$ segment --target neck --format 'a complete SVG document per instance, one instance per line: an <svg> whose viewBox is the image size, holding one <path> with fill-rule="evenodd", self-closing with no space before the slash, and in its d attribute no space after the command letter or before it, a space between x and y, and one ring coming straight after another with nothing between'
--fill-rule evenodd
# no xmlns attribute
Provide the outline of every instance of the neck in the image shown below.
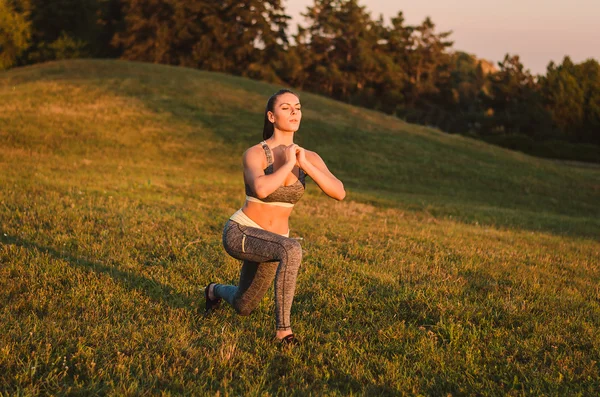
<svg viewBox="0 0 600 397"><path fill-rule="evenodd" d="M273 136L269 139L273 144L274 146L278 146L283 145L288 146L294 143L293 140L294 136L294 132L290 131L283 131L276 129L275 128Z"/></svg>

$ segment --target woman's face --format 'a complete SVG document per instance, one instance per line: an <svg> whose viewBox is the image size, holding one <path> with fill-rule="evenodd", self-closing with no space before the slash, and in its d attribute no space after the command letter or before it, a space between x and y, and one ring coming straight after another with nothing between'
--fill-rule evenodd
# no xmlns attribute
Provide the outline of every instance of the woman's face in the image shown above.
<svg viewBox="0 0 600 397"><path fill-rule="evenodd" d="M276 98L273 110L268 112L269 120L273 123L275 128L282 131L287 131L294 132L298 130L302 116L300 101L296 95L289 93L284 93Z"/></svg>

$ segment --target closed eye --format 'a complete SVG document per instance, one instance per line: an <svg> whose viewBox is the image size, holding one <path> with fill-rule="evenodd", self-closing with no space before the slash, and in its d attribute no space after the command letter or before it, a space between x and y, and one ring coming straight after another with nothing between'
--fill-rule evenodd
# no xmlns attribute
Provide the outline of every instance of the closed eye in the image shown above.
<svg viewBox="0 0 600 397"><path fill-rule="evenodd" d="M281 106L281 109L285 110L289 109L289 107L293 104L289 103L283 103L279 106ZM300 104L294 104L295 108L298 110L300 110L301 107Z"/></svg>

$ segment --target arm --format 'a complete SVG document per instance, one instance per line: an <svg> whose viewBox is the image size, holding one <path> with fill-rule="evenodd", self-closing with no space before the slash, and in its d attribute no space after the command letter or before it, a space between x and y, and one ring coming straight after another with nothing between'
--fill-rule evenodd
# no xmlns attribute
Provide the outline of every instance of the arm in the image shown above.
<svg viewBox="0 0 600 397"><path fill-rule="evenodd" d="M244 177L245 181L260 199L267 197L283 184L286 178L295 166L296 161L296 157L293 153L295 152L297 145L291 145L286 151L286 163L275 172L269 175L264 174L264 160L263 150L260 146L256 146L249 149L243 154Z"/></svg>
<svg viewBox="0 0 600 397"><path fill-rule="evenodd" d="M337 200L343 200L346 194L343 183L330 172L322 159L317 153L300 148L298 155L298 162L303 171L313 179L325 194Z"/></svg>

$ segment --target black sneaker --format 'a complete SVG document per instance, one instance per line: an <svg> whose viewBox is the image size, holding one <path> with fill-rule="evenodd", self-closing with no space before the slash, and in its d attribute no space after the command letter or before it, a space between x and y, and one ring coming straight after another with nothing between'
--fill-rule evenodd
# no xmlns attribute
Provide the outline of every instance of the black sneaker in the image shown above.
<svg viewBox="0 0 600 397"><path fill-rule="evenodd" d="M209 299L209 289L212 284L217 284L212 282L206 286L206 287L204 291L205 299L206 300L205 304L205 308L204 317L206 317L213 311L219 308L220 305L222 300L221 298L213 299Z"/></svg>
<svg viewBox="0 0 600 397"><path fill-rule="evenodd" d="M294 334L290 334L284 337L280 340L280 344L283 346L295 346L300 345L300 341L296 338Z"/></svg>

